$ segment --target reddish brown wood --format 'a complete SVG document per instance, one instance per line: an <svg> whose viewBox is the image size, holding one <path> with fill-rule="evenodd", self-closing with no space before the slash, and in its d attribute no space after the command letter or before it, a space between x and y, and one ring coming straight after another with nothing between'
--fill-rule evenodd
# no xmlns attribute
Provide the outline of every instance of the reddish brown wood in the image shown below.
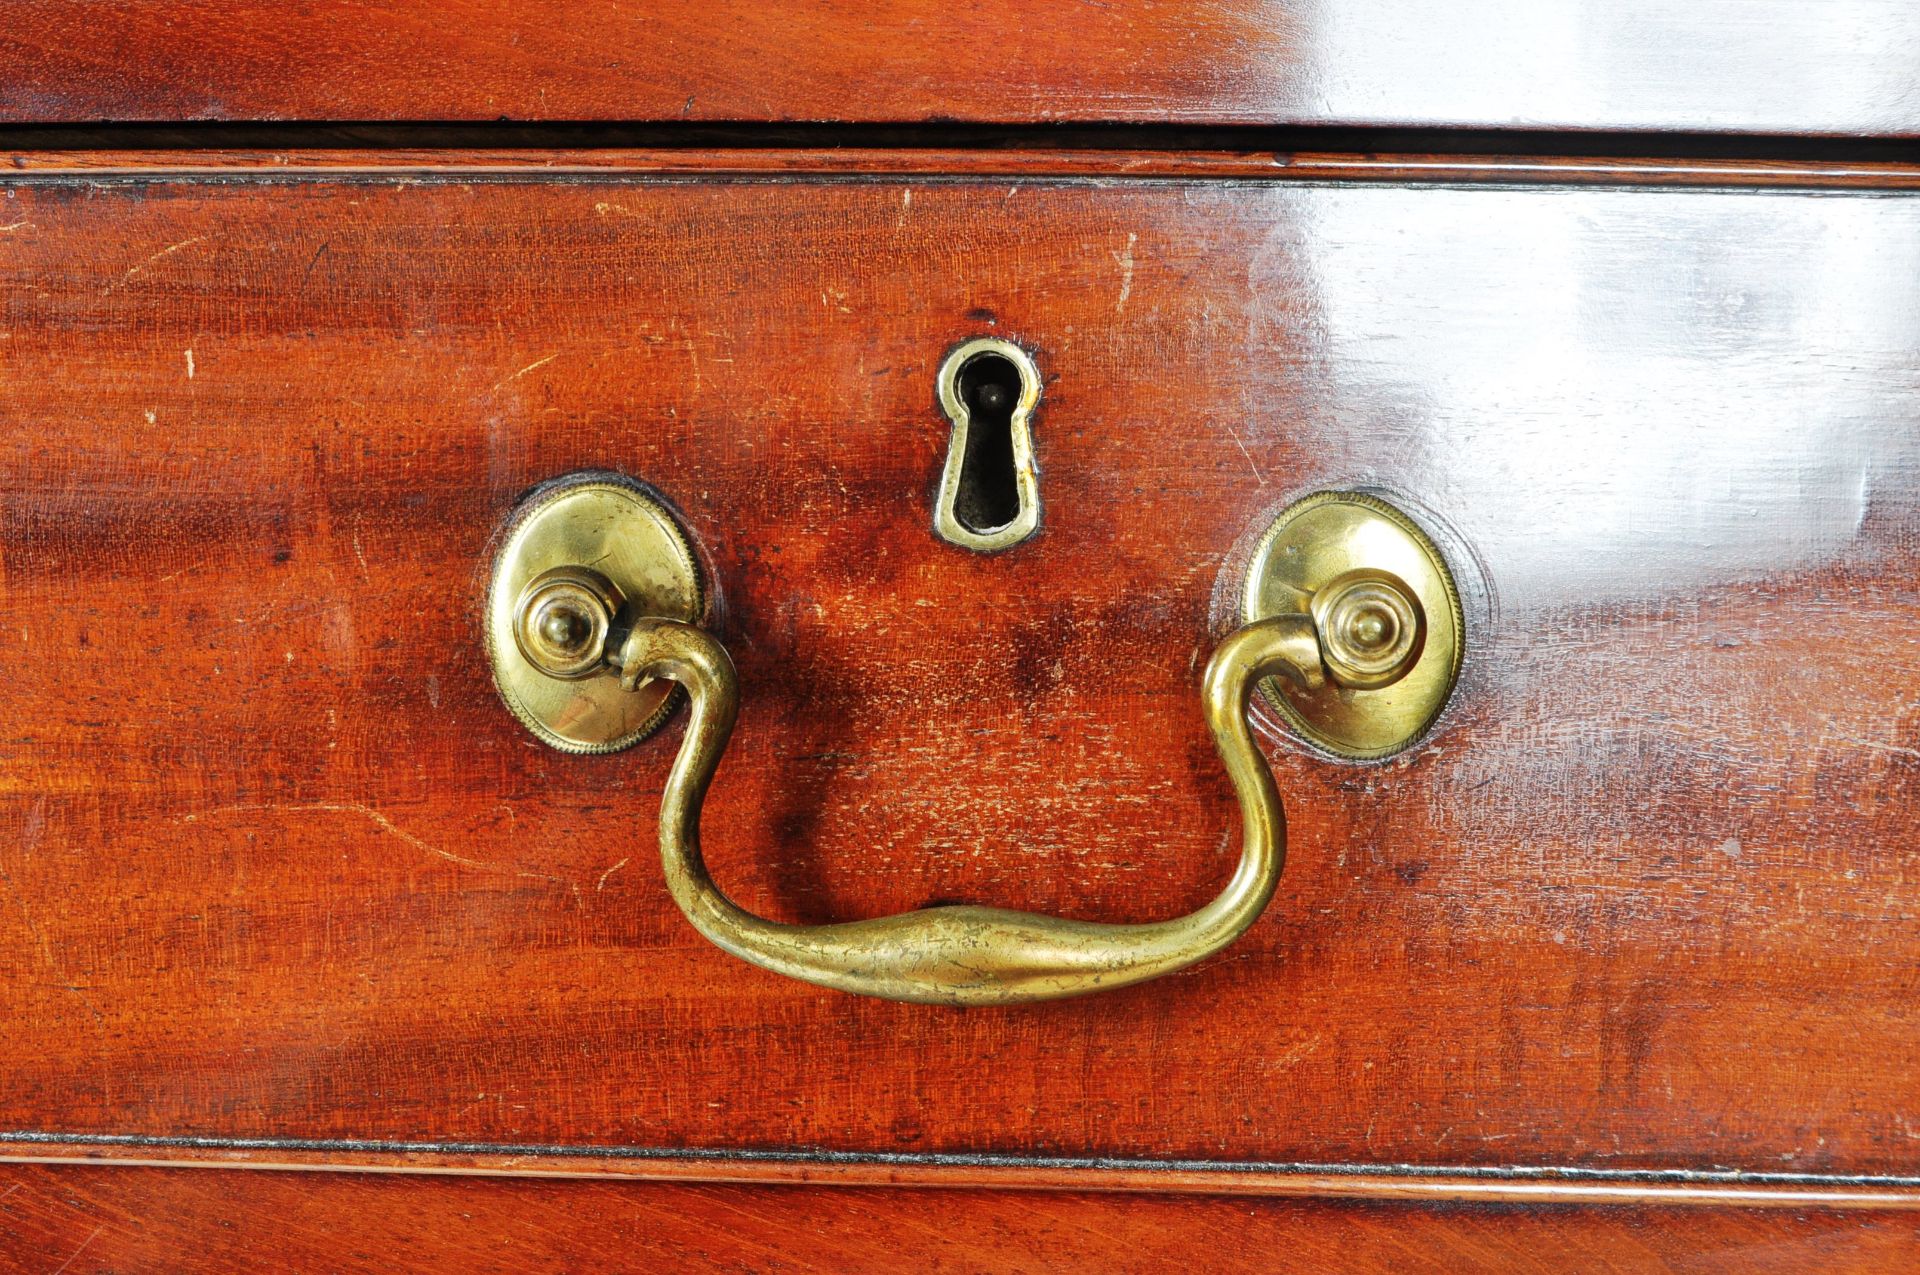
<svg viewBox="0 0 1920 1275"><path fill-rule="evenodd" d="M1910 190L1920 186L1920 164L1896 162L1748 161L1631 157L1597 158L1097 149L910 150L863 148L611 148L598 150L397 148L377 150L111 150L17 151L0 155L0 164L24 173L166 173L177 176L238 172L295 175L367 170L474 175L535 172L552 177L605 175L816 176L832 173L896 177L1099 177L1308 181L1389 181L1470 184L1693 186L1717 189L1764 188Z"/></svg>
<svg viewBox="0 0 1920 1275"><path fill-rule="evenodd" d="M1215 1198L720 1186L365 1175L0 1166L0 1272L168 1270L188 1261L199 1272L318 1269L340 1272L455 1269L472 1273L643 1269L886 1272L905 1270L989 1272L1120 1271L1397 1272L1410 1270L1671 1272L1883 1272L1907 1268L1920 1238L1920 1216L1731 1210L1446 1208Z"/></svg>
<svg viewBox="0 0 1920 1275"><path fill-rule="evenodd" d="M0 721L0 1015L9 1025L0 1128L76 1133L1053 1154L1460 1166L1519 1164L1914 1175L1917 935L1920 409L1919 205L1904 196L1609 189L1459 189L1213 181L685 179L445 172L14 177L0 193L0 511L8 685ZM856 1000L764 975L703 944L671 906L652 871L651 821L675 732L617 758L566 758L536 747L493 698L475 625L491 536L529 484L601 464L657 482L710 553L746 692L742 727L708 809L715 873L753 907L796 920L871 915L958 897L1114 920L1162 916L1207 898L1232 857L1228 798L1197 717L1195 679L1242 541L1294 493L1376 483L1429 514L1470 580L1473 652L1461 694L1430 745L1382 767L1342 766L1275 744L1295 849L1272 914L1223 957L1163 983L1075 1003L967 1014ZM1047 527L1025 548L983 559L933 541L927 500L945 438L931 376L951 342L987 330L1030 342L1049 383L1037 427Z"/></svg>
<svg viewBox="0 0 1920 1275"><path fill-rule="evenodd" d="M428 10L387 0L326 0L293 6L262 0L14 0L0 35L0 121L229 120L1060 121L1232 124L1368 124L1909 135L1920 131L1920 103L1912 91L1920 15L1906 0L1811 4L1795 0L1665 0L1629 5L1596 0L1477 0L1432 6L1367 0L1216 0L1039 6L1014 0L834 4L811 0L443 0Z"/></svg>
<svg viewBox="0 0 1920 1275"><path fill-rule="evenodd" d="M1273 1166L1243 1163L997 1156L767 1154L738 1150L707 1154L629 1149L502 1148L452 1144L290 1143L283 1140L24 1138L16 1134L0 1143L0 1162L161 1168L218 1167L273 1171L319 1170L726 1183L775 1187L798 1184L856 1188L887 1187L1131 1193L1325 1199L1423 1204L1680 1207L1920 1211L1920 1182L1906 1178L1692 1172L1643 1173L1544 1169L1421 1170L1403 1166Z"/></svg>

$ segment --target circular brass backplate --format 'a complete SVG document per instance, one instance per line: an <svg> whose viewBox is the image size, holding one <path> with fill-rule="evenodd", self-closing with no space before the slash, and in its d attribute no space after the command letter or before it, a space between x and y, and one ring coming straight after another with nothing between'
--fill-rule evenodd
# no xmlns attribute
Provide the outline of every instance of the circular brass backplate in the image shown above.
<svg viewBox="0 0 1920 1275"><path fill-rule="evenodd" d="M1386 686L1364 688L1340 685L1334 677L1312 692L1278 678L1262 684L1262 692L1295 731L1324 750L1349 759L1377 759L1404 749L1425 733L1449 698L1461 667L1464 621L1454 580L1435 544L1404 514L1377 497L1353 492L1320 492L1306 497L1286 509L1262 537L1253 554L1241 600L1243 622L1289 613L1313 613L1315 597L1331 586L1336 592L1356 577L1385 576L1417 598L1423 631L1410 669Z"/></svg>
<svg viewBox="0 0 1920 1275"><path fill-rule="evenodd" d="M623 690L612 668L593 676L560 678L546 674L529 661L515 637L521 598L530 582L556 568L589 568L611 582L622 604L614 626L623 628L644 615L698 622L703 610L702 582L695 558L673 515L641 486L618 476L597 473L559 480L535 492L515 513L495 557L485 610L486 641L496 686L509 709L546 744L574 753L605 753L628 747L657 729L669 712L673 683L648 679L631 692Z"/></svg>

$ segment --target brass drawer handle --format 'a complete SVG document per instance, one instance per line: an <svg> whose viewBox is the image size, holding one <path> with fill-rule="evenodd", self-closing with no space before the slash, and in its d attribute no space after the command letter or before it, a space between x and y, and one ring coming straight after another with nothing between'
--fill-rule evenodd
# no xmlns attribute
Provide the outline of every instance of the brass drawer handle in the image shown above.
<svg viewBox="0 0 1920 1275"><path fill-rule="evenodd" d="M1177 919L1136 925L1103 924L980 906L944 906L868 920L813 926L771 922L739 908L715 885L703 861L698 830L702 803L733 729L739 702L738 676L726 648L696 625L670 619L638 619L616 655L622 684L631 688L655 677L685 686L692 713L663 794L659 828L664 871L673 898L695 927L717 946L756 965L819 985L893 1000L964 1005L1010 1004L1074 996L1146 981L1191 965L1231 943L1256 920L1273 894L1285 861L1285 819L1278 792L1246 721L1249 696L1263 678L1281 674L1311 690L1325 679L1313 617L1293 613L1251 623L1231 634L1214 650L1202 680L1202 710L1237 796L1243 825L1242 859L1224 890L1204 907Z"/></svg>
<svg viewBox="0 0 1920 1275"><path fill-rule="evenodd" d="M589 472L550 483L525 501L500 542L486 604L488 651L502 698L527 727L557 749L608 752L643 738L666 719L672 683L685 687L692 712L661 799L660 845L667 884L677 904L700 932L726 951L770 970L844 991L896 1000L967 1005L1006 1004L1066 997L1143 982L1192 964L1230 944L1256 920L1275 890L1286 856L1281 798L1246 721L1250 695L1261 684L1288 720L1329 751L1353 757L1379 756L1413 742L1444 704L1459 666L1461 620L1457 595L1439 553L1409 519L1377 498L1357 493L1317 493L1288 508L1264 535L1247 579L1240 627L1217 646L1202 677L1202 711L1241 808L1244 850L1232 878L1212 902L1178 919L1135 925L1095 923L978 906L943 906L877 919L813 926L781 924L755 916L730 901L706 871L698 838L702 804L729 740L739 708L739 679L727 650L699 626L704 594L697 561L669 509L648 489L616 475Z"/></svg>

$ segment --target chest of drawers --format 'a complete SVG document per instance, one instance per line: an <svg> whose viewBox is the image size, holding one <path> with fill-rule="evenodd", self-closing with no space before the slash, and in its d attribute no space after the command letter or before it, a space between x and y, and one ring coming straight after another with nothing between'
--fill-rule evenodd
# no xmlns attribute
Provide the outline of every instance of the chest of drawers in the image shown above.
<svg viewBox="0 0 1920 1275"><path fill-rule="evenodd" d="M1832 69L1839 56L1776 5L1661 20L1709 58L1683 91L1659 22L1573 12L1565 39L1499 5L1435 38L1520 67L1498 84L1356 48L1369 17L1272 6L1092 9L1072 23L902 7L860 24L841 10L539 14L477 5L455 34L356 6L261 14L26 5L0 56L13 145L0 176L0 567L8 691L0 753L0 950L6 958L0 1145L19 1194L0 1231L17 1260L154 1266L248 1192L314 1219L350 1210L421 1262L613 1263L641 1225L653 1261L769 1266L1253 1263L1323 1263L1652 1268L1765 1254L1885 1267L1914 1238L1919 642L1920 177L1895 142L1920 110L1871 53L1811 100L1765 68ZM685 537L702 591L685 615L732 655L739 718L705 807L706 869L759 917L811 927L963 902L1125 925L1201 909L1236 871L1236 774L1222 769L1200 700L1208 657L1240 627L1263 533L1303 496L1359 492L1403 512L1453 574L1461 639L1457 684L1385 759L1336 757L1257 695L1243 718L1287 813L1286 862L1270 904L1230 946L1165 978L1068 1000L955 1008L854 996L763 970L707 942L662 885L657 815L689 717L605 756L553 749L503 704L489 656L488 580L530 496L582 472L644 483ZM940 522L956 413L940 392L951 352L985 339L1022 361L1030 488L986 459L960 479L1034 514L1017 544L976 545ZM1002 986L992 964L912 947L941 989ZM318 1238L282 1256L336 1268L392 1256ZM1511 126L1691 130L1674 137L1507 136ZM1897 50L1903 9L1855 14ZM266 1177L233 1166L376 1171ZM925 1237L866 1249L861 1228ZM232 1266L274 1259L226 1237ZM1445 609L1426 598L1427 660Z"/></svg>

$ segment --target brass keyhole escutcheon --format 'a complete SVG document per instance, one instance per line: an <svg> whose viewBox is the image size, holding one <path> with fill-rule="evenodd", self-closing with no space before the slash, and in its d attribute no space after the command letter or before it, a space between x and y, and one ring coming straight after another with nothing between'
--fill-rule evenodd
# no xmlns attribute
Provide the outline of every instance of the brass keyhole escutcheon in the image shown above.
<svg viewBox="0 0 1920 1275"><path fill-rule="evenodd" d="M1030 355L1015 343L996 338L976 338L959 345L943 360L937 378L937 397L952 426L947 454L935 499L934 524L937 535L950 543L983 553L1007 549L1033 536L1039 527L1040 497L1030 424L1041 393L1041 379Z"/></svg>
<svg viewBox="0 0 1920 1275"><path fill-rule="evenodd" d="M619 643L637 621L648 616L696 623L702 616L705 594L697 562L673 514L646 487L618 475L594 472L561 478L535 491L513 514L495 557L485 610L487 647L497 689L506 705L540 739L558 749L579 753L604 753L627 747L656 730L669 711L672 683L656 679L625 690L611 661Z"/></svg>
<svg viewBox="0 0 1920 1275"><path fill-rule="evenodd" d="M1240 621L1245 623L1285 614L1308 614L1313 620L1328 679L1315 689L1273 679L1262 684L1262 693L1296 732L1328 752L1357 760L1381 758L1406 748L1427 731L1451 695L1462 661L1464 619L1453 577L1436 545L1407 515L1380 498L1356 492L1320 492L1304 498L1282 512L1256 545L1241 598Z"/></svg>

